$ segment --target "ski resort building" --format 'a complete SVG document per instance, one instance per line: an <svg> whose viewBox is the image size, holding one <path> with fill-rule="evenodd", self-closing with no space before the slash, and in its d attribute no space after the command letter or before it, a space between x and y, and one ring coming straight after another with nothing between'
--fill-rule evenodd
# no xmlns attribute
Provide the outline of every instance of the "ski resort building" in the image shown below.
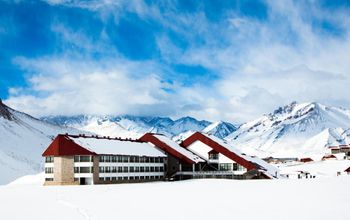
<svg viewBox="0 0 350 220"><path fill-rule="evenodd" d="M279 177L278 170L264 161L258 158L245 155L235 150L224 141L214 136L204 134L197 132L185 140L180 145L164 135L158 134L148 133L136 140L95 136L77 135L58 135L49 146L42 155L45 157L45 185L66 185L105 184L139 182L169 180L177 180L197 178L255 179L265 178L270 179Z"/></svg>
<svg viewBox="0 0 350 220"><path fill-rule="evenodd" d="M130 182L143 182L148 181L163 180L165 176L165 170L166 156L164 153L148 143L138 140L80 135L67 135L58 135L42 155L45 157L45 185L65 185L104 184Z"/></svg>
<svg viewBox="0 0 350 220"><path fill-rule="evenodd" d="M187 177L192 175L199 178L213 178L252 179L258 179L265 178L270 179L279 177L279 173L278 169L259 158L250 156L243 154L223 140L214 136L199 132L196 132L181 143L182 146L202 158L207 162L207 167L210 167L211 169L198 172L192 173L186 171L180 172L177 174Z"/></svg>

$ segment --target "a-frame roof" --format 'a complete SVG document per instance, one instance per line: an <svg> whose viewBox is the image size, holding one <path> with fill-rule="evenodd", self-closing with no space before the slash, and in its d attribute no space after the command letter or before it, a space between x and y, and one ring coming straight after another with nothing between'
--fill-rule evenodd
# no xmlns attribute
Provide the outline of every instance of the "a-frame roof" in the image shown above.
<svg viewBox="0 0 350 220"><path fill-rule="evenodd" d="M54 140L44 152L41 156L63 156L82 155L95 155L97 154L77 144L66 135L58 135Z"/></svg>

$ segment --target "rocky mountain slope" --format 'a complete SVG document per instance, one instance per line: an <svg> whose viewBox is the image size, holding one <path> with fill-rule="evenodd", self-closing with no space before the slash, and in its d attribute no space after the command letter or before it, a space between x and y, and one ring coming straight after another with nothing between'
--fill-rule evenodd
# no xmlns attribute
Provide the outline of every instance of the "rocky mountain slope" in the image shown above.
<svg viewBox="0 0 350 220"><path fill-rule="evenodd" d="M59 133L79 133L77 130L54 125L41 121L26 114L17 111L10 108L0 101L0 174L1 172L0 180L0 184L5 184L21 176L35 173L42 172L43 162L41 155L45 148L51 143L52 139Z"/></svg>

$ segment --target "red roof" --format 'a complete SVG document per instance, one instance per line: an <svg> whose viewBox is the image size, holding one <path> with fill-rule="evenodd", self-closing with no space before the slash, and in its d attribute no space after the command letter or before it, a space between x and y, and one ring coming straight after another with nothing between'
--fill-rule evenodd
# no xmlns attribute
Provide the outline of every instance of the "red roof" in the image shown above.
<svg viewBox="0 0 350 220"><path fill-rule="evenodd" d="M332 153L331 155L326 155L322 157L322 160L329 159L337 159L336 156L335 157Z"/></svg>
<svg viewBox="0 0 350 220"><path fill-rule="evenodd" d="M153 133L146 133L146 134L142 136L139 140L142 141L149 142L153 144L158 148L164 151L174 157L185 163L189 164L193 164L196 162L192 160L179 152L175 150L171 147L165 143L161 141L156 137L151 134Z"/></svg>
<svg viewBox="0 0 350 220"><path fill-rule="evenodd" d="M190 146L192 144L197 141L200 141L210 147L214 150L222 154L236 162L244 167L249 171L250 170L257 169L257 166L251 162L241 157L235 153L231 151L225 147L216 142L215 141L199 132L196 132L182 142L181 145L186 148Z"/></svg>
<svg viewBox="0 0 350 220"><path fill-rule="evenodd" d="M301 162L305 163L307 162L311 162L314 160L310 158L301 158L300 161Z"/></svg>
<svg viewBox="0 0 350 220"><path fill-rule="evenodd" d="M63 156L84 155L96 155L96 153L90 151L85 148L84 148L77 144L73 141L66 135L58 135L45 151L43 152L42 156Z"/></svg>
<svg viewBox="0 0 350 220"><path fill-rule="evenodd" d="M350 167L349 167L343 172L350 172Z"/></svg>

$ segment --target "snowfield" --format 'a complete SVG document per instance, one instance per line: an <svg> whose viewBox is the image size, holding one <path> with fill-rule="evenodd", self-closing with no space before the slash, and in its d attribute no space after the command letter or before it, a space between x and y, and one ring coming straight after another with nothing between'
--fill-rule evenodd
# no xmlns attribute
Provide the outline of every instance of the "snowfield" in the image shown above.
<svg viewBox="0 0 350 220"><path fill-rule="evenodd" d="M244 181L203 179L178 182L167 182L113 185L67 186L53 186L47 187L36 185L30 185L27 181L7 186L0 186L0 202L1 206L0 219L17 219L21 220L30 219L38 220L43 219L57 220L66 219L82 220L91 219L165 219L169 220L188 219L201 219L205 220L228 219L308 219L327 220L350 219L348 208L350 204L350 192L347 188L350 184L350 176L329 178L294 180L256 180Z"/></svg>

